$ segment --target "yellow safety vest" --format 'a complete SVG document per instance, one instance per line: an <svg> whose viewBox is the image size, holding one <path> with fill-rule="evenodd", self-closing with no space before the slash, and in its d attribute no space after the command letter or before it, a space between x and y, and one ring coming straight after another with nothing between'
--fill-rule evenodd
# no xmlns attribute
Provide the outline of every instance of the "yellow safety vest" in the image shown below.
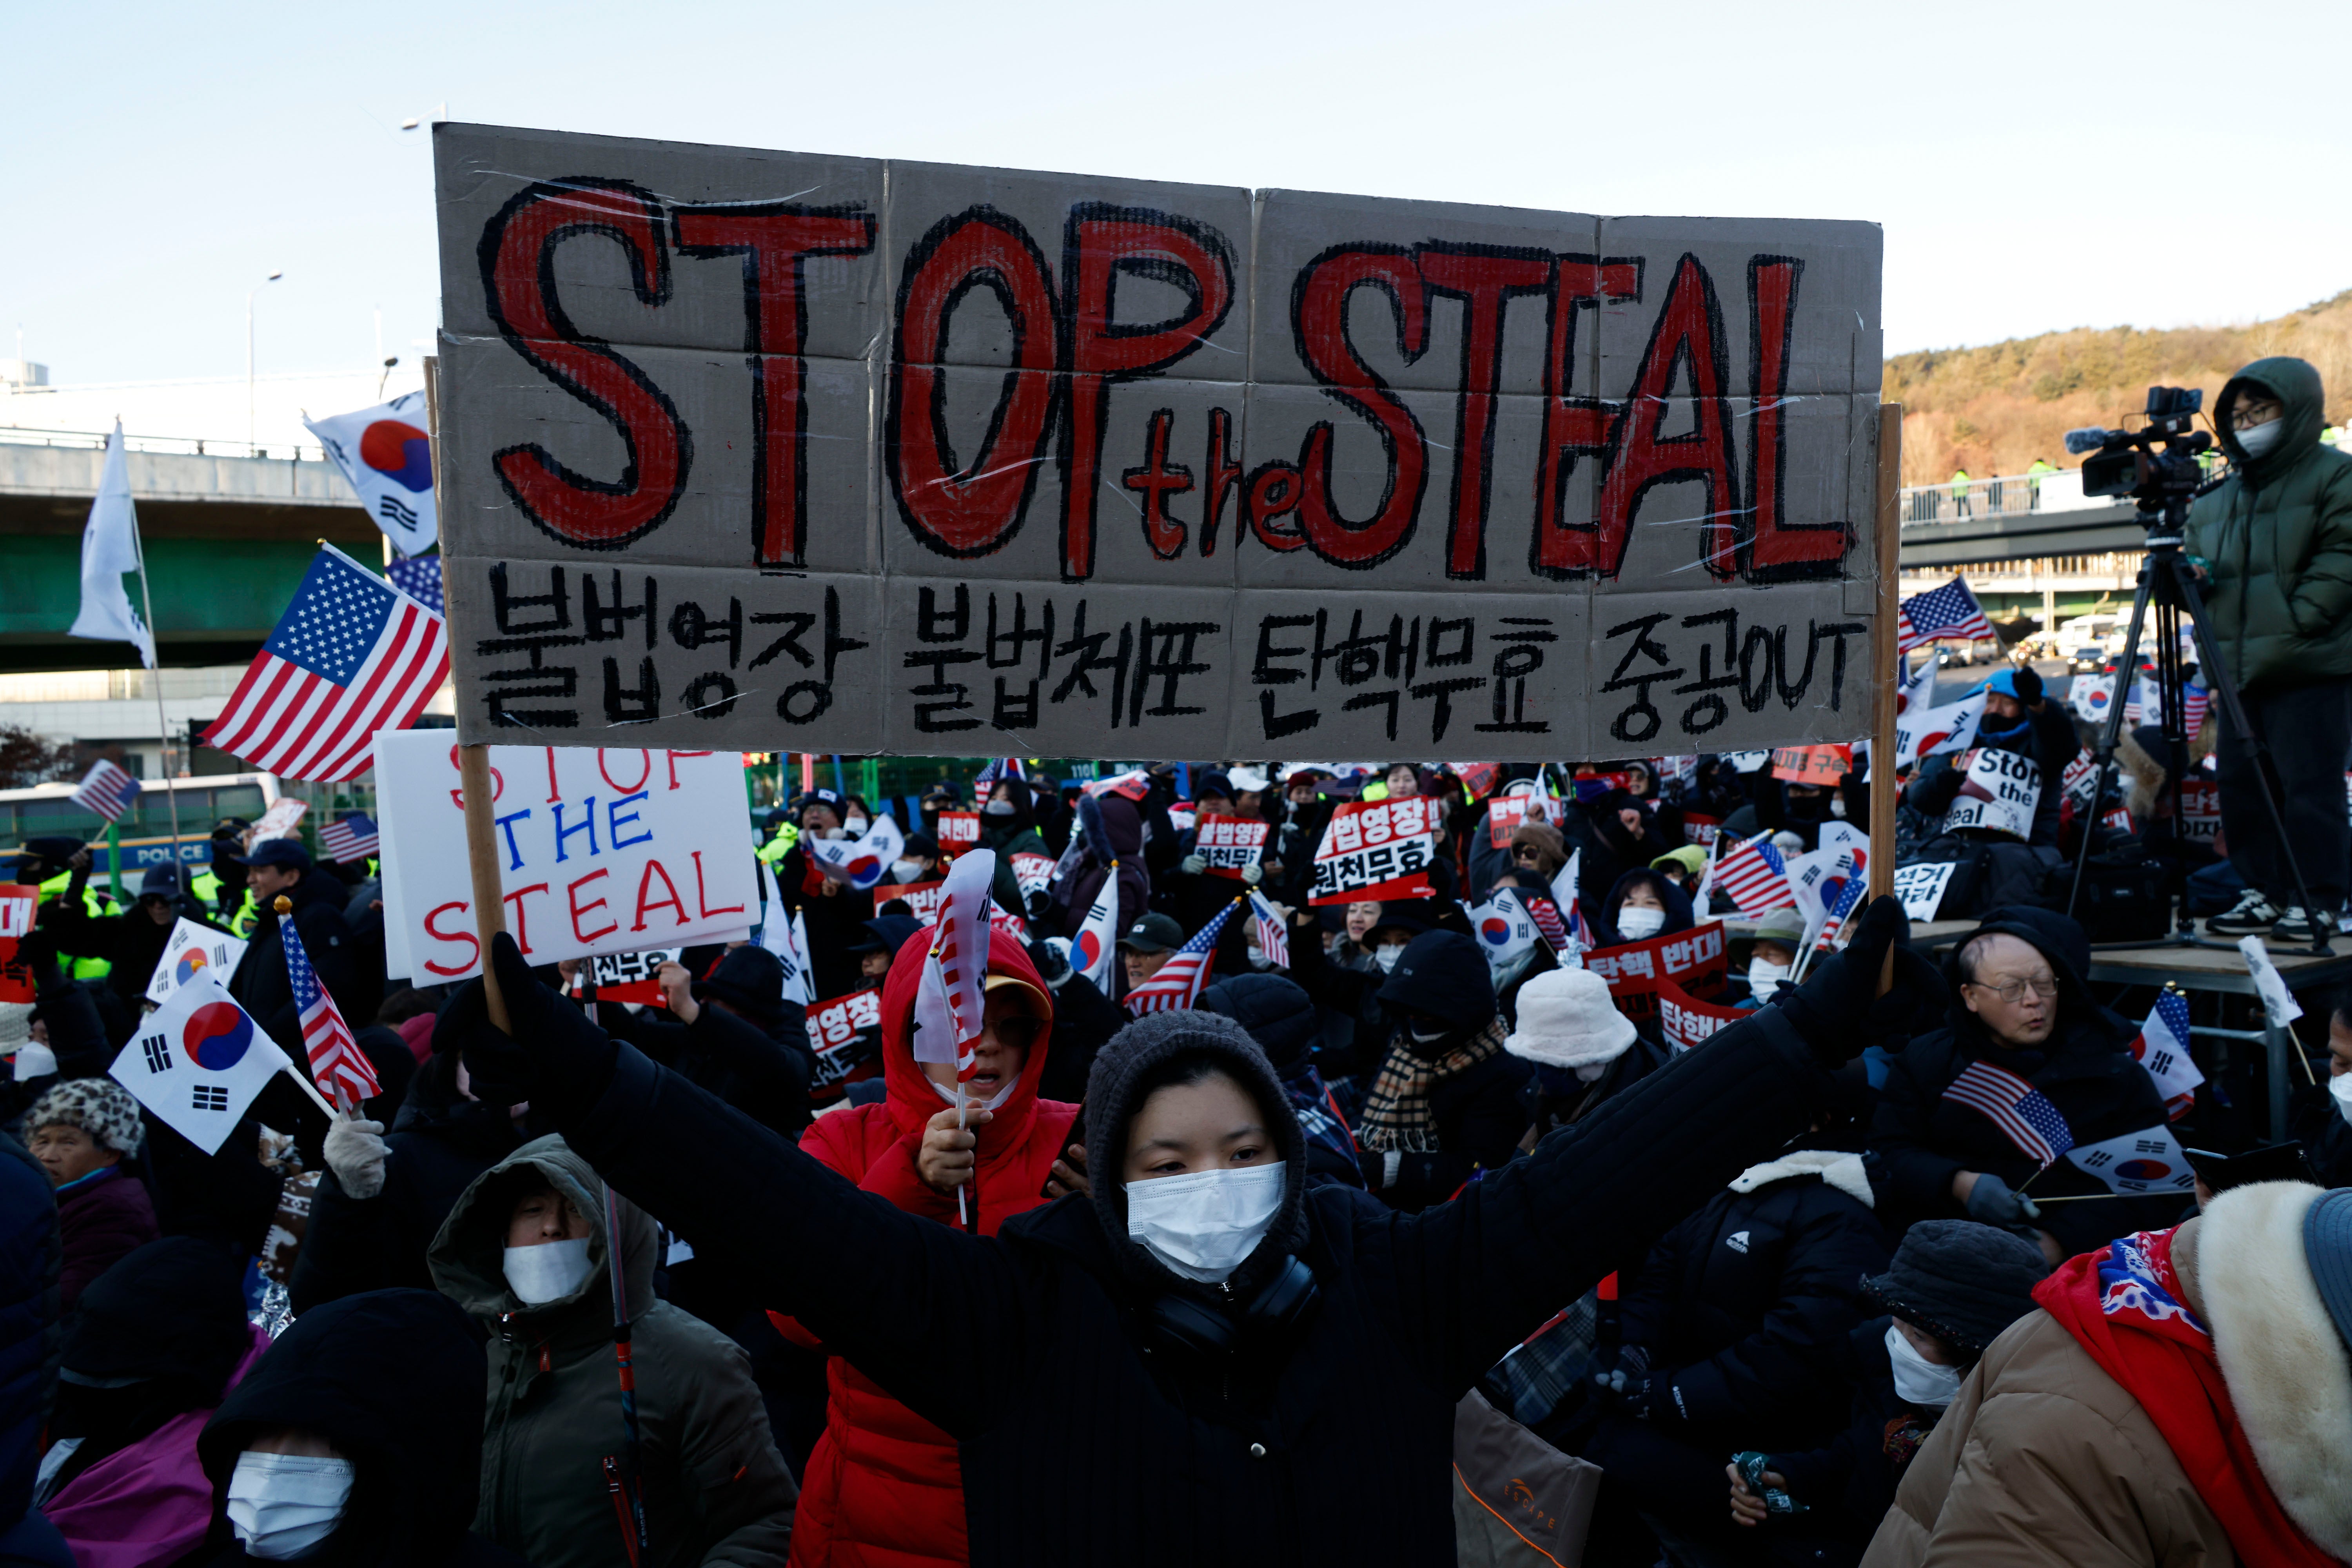
<svg viewBox="0 0 2352 1568"><path fill-rule="evenodd" d="M61 954L72 977L78 980L100 980L110 973L110 962L101 958L70 957ZM85 913L94 919L110 913L110 900L94 886L85 883L82 898ZM69 890L72 874L69 870L58 874L39 884L38 891L43 901L61 897Z"/></svg>

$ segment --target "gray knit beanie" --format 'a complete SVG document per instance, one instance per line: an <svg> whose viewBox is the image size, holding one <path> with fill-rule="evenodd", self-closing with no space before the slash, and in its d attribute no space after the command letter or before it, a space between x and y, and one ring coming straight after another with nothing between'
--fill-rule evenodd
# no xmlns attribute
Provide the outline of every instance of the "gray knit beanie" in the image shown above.
<svg viewBox="0 0 2352 1568"><path fill-rule="evenodd" d="M142 1129L139 1104L126 1089L109 1078L79 1078L58 1083L37 1100L20 1125L27 1138L46 1125L65 1125L81 1128L101 1145L127 1155L137 1149Z"/></svg>
<svg viewBox="0 0 2352 1568"><path fill-rule="evenodd" d="M1126 1271L1163 1289L1171 1285L1197 1289L1167 1270L1129 1237L1122 1175L1130 1123L1140 1105L1137 1090L1152 1070L1175 1057L1194 1053L1206 1054L1249 1092L1266 1118L1270 1135L1287 1168L1283 1205L1263 1242L1228 1281L1235 1294L1246 1298L1306 1241L1304 1139L1286 1094L1262 1050L1241 1025L1219 1015L1189 1010L1149 1014L1125 1026L1102 1047L1093 1062L1086 1095L1087 1155L1097 1214Z"/></svg>

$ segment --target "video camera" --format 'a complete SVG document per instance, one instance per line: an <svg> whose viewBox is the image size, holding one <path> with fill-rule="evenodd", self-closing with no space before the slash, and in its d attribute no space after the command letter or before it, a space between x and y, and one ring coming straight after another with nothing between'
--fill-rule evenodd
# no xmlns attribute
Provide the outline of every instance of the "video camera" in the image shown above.
<svg viewBox="0 0 2352 1568"><path fill-rule="evenodd" d="M2211 433L2189 428L2202 404L2202 389L2158 386L2149 388L2145 411L2148 423L2138 431L2087 427L2068 431L2063 440L2069 454L2089 454L2082 467L2083 492L2087 496L2135 497L2145 510L2156 510L2170 500L2184 506L2206 479L2197 457L2213 446Z"/></svg>

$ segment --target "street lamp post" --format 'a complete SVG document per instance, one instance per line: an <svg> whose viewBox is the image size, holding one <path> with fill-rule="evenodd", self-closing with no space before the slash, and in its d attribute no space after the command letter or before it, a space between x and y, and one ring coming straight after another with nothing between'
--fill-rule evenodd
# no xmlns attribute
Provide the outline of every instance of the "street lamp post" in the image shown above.
<svg viewBox="0 0 2352 1568"><path fill-rule="evenodd" d="M257 417L256 394L256 372L254 313L255 300L261 289L283 278L283 270L273 270L263 282L248 292L247 309L248 405L248 447L250 452L257 443Z"/></svg>

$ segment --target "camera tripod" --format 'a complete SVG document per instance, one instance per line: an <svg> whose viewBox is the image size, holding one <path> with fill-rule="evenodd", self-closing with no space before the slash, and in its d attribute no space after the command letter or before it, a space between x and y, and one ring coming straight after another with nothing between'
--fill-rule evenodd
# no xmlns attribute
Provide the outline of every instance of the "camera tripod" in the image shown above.
<svg viewBox="0 0 2352 1568"><path fill-rule="evenodd" d="M2182 784L2191 736L2188 734L2179 630L2185 615L2196 644L2199 666L2226 723L2247 743L2261 787L2257 790L2294 879L2298 901L2315 921L2334 915L2315 909L2293 845L2286 838L2280 805L2271 786L2279 782L2265 742L2250 725L2235 682L2220 658L2192 564L2181 552L2189 493L2169 486L2160 498L2140 497L2139 520L2147 533L2147 546L2118 669L2118 682L2095 749L2091 805L2082 830L2066 912L2074 915L2094 841L2096 816L2112 775L2126 714L2127 681L2137 682L2140 645L2152 606L2155 612L2157 675L2168 795L2177 833L2182 823ZM2174 930L2164 937L2094 944L2111 951L2171 946L2233 949L2237 943L2199 936L2189 907L2185 871L2173 894ZM2325 923L2308 952L2316 957L2332 955Z"/></svg>

